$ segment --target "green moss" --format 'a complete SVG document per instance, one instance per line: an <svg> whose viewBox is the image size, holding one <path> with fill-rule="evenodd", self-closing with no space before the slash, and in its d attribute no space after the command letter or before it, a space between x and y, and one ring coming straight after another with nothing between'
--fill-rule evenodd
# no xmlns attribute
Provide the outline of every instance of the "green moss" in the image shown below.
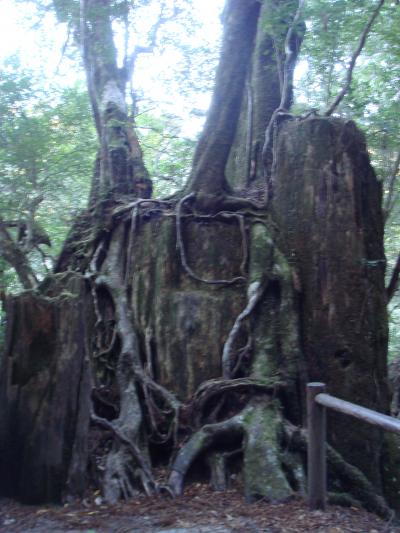
<svg viewBox="0 0 400 533"><path fill-rule="evenodd" d="M279 450L279 435L280 417L276 406L261 399L253 402L252 408L248 410L244 418L244 426L246 434L244 449L244 466L245 494L249 501L259 498L265 498L270 501L283 501L292 495L292 491L282 469L282 463Z"/></svg>
<svg viewBox="0 0 400 533"><path fill-rule="evenodd" d="M259 281L264 278L265 274L271 271L274 258L274 244L268 230L264 224L260 223L252 224L250 235L250 252L249 275L249 282Z"/></svg>
<svg viewBox="0 0 400 533"><path fill-rule="evenodd" d="M255 338L256 350L254 356L252 367L252 377L258 378L260 379L268 377L277 373L277 367L273 360L274 355L276 352L275 340L272 335L271 331L267 332L263 335L259 333Z"/></svg>
<svg viewBox="0 0 400 533"><path fill-rule="evenodd" d="M277 249L275 249L274 256L274 262L272 270L273 277L275 278L284 280L286 283L287 281L291 282L292 271L290 266L284 255Z"/></svg>

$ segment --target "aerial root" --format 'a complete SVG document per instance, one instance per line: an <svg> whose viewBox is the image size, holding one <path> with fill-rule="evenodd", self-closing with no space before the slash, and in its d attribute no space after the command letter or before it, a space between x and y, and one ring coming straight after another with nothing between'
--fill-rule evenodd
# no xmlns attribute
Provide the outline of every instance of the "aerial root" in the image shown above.
<svg viewBox="0 0 400 533"><path fill-rule="evenodd" d="M198 430L181 448L172 466L168 484L175 495L182 495L184 480L191 466L198 457L204 455L209 465L211 474L211 482L216 490L222 490L227 486L228 474L227 469L228 459L234 455L243 454L243 470L245 490L245 495L249 501L259 498L264 498L270 501L283 501L293 496L293 491L282 467L280 434L281 420L280 412L273 400L263 392L252 398L248 403L238 414L224 421L205 425Z"/></svg>
<svg viewBox="0 0 400 533"><path fill-rule="evenodd" d="M285 388L285 382L281 381L278 376L271 376L270 379L257 379L249 377L230 379L217 378L206 381L202 383L194 394L191 404L191 410L195 413L203 413L208 402L212 399L230 392L242 393L248 391L267 394L274 397L279 390Z"/></svg>
<svg viewBox="0 0 400 533"><path fill-rule="evenodd" d="M227 379L231 377L232 359L232 354L234 343L241 330L243 322L250 316L260 301L264 293L266 286L265 282L255 281L248 287L248 300L246 306L242 312L237 316L223 348L222 359L222 371L223 377Z"/></svg>
<svg viewBox="0 0 400 533"><path fill-rule="evenodd" d="M120 339L121 345L115 370L115 374L120 400L119 416L112 422L93 413L90 421L112 432L115 440L114 445L107 455L103 484L105 497L110 501L116 501L121 494L125 499L136 492L135 485L141 485L149 497L158 494L161 488L154 479L148 449L148 437L145 426L145 410L146 406L153 430L157 431L157 417L165 421L172 418L166 435L161 435L164 440L176 435L176 427L179 413L180 403L172 393L154 381L149 367L145 369L141 360L138 337L132 312L129 306L125 275L120 263L120 249L110 248L101 274L96 277L95 284L106 288L114 304L115 324L114 330ZM147 402L142 406L140 399L140 387Z"/></svg>

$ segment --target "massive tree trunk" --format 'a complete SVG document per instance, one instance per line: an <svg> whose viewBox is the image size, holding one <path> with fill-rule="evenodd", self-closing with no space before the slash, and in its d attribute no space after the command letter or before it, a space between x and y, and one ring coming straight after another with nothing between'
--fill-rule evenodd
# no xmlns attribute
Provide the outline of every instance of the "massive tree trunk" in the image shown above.
<svg viewBox="0 0 400 533"><path fill-rule="evenodd" d="M298 429L304 422L304 389L308 379L325 380L333 393L384 412L390 408L386 380L386 322L383 242L380 188L366 154L364 140L353 124L334 119L292 119L275 124L269 212L245 198L229 196L226 169L244 96L248 63L253 56L253 73L263 74L255 38L261 8L256 0L228 0L225 15L226 26L214 101L195 157L191 179L182 195L167 201L137 198L128 179L143 178L143 162L132 170L129 146L119 144L126 136L122 93L115 62L105 56L112 36L107 2L102 0L99 20L90 19L94 4L83 0L89 41L105 37L99 58L93 45L85 45L93 57L90 64L98 75L89 78L102 144L94 176L94 192L89 210L77 220L57 265L56 273L44 281L36 293L27 292L9 301L7 343L0 374L3 411L0 420L0 461L8 476L2 478L2 492L27 501L59 500L65 493L83 494L89 483L99 484L106 499L128 498L142 487L150 495L164 491L181 494L187 474L199 465L207 465L213 485L220 490L228 484L230 471L242 469L245 497L278 501L304 490L304 432ZM398 483L385 468L384 459L397 460L393 441L385 443L381 433L353 423L351 430L336 416L330 424L330 483L332 491L348 493L382 515L390 513L384 497L394 506ZM170 472L164 486L154 479L153 466L168 463ZM259 120L264 126L269 111Z"/></svg>
<svg viewBox="0 0 400 533"><path fill-rule="evenodd" d="M280 229L280 242L300 283L302 345L306 357L309 380L326 382L331 393L340 397L384 413L389 413L389 398L386 361L388 335L384 279L385 265L381 187L370 164L363 136L352 122L314 117L303 120L288 120L281 126L277 142L273 201L274 219ZM383 435L381 431L366 424L351 421L342 415L329 414L329 435L331 444L352 464L360 468L378 489L382 489L383 447Z"/></svg>

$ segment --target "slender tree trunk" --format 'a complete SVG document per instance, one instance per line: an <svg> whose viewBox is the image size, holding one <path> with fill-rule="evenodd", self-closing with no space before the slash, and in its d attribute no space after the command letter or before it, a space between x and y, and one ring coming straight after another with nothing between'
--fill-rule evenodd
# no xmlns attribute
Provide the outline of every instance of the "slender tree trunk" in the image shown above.
<svg viewBox="0 0 400 533"><path fill-rule="evenodd" d="M240 116L235 138L230 153L226 171L228 182L235 188L245 188L250 186L263 189L265 185L265 180L262 156L262 151L265 140L265 135L268 125L275 110L280 106L284 75L286 31L296 12L298 2L291 0L268 0L262 2L260 15L258 20L256 40L251 62L247 71L246 84L243 94ZM292 53L291 60L287 70L288 86L287 98L284 103L284 108L289 111L293 98L293 74L305 29L303 23L299 23L293 31L290 46Z"/></svg>
<svg viewBox="0 0 400 533"><path fill-rule="evenodd" d="M129 201L132 197L149 198L152 193L152 184L143 161L143 154L135 131L133 118L128 116L126 100L126 87L132 73L127 65L119 69L117 62L117 55L112 26L112 12L113 6L111 0L80 0L80 14L72 11L70 17L74 27L75 40L80 49L86 74L88 90L99 141L99 147L93 174L88 209L78 216L67 238L55 268L57 272L70 269L84 271L88 264L83 258L90 258L103 234L109 230L110 219L109 206L118 201ZM61 20L65 5L54 0L56 12Z"/></svg>
<svg viewBox="0 0 400 533"><path fill-rule="evenodd" d="M251 59L260 7L258 0L228 0L224 12L224 31L220 61L216 75L213 97L207 120L195 152L192 172L186 190L200 192L204 194L215 195L227 193L230 189L226 180L225 169L236 130L247 72L251 63Z"/></svg>

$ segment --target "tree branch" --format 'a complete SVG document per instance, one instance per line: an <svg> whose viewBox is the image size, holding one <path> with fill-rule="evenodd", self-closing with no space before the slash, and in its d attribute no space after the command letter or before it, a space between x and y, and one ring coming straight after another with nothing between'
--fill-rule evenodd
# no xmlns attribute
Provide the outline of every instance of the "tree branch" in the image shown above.
<svg viewBox="0 0 400 533"><path fill-rule="evenodd" d="M393 297L396 292L398 288L399 279L400 275L400 253L397 258L395 266L392 272L391 278L388 286L386 290L387 296L387 302L389 303Z"/></svg>
<svg viewBox="0 0 400 533"><path fill-rule="evenodd" d="M72 32L72 24L73 23L69 22L67 28L67 35L64 44L62 48L60 57L59 61L55 70L55 75L56 77L59 73L60 67L66 53L66 51L69 45Z"/></svg>
<svg viewBox="0 0 400 533"><path fill-rule="evenodd" d="M289 97L290 89L290 74L292 65L296 58L294 54L295 51L292 47L292 41L295 29L299 22L301 17L304 4L305 0L299 0L297 9L294 17L286 35L284 47L285 51L285 59L283 69L283 84L281 92L281 99L279 107L281 109L285 109L290 99Z"/></svg>
<svg viewBox="0 0 400 533"><path fill-rule="evenodd" d="M44 198L43 194L39 194L38 196L28 203L27 208L28 213L26 219L26 233L25 238L23 242L23 252L27 254L34 248L34 237L35 215L37 210L40 204Z"/></svg>
<svg viewBox="0 0 400 533"><path fill-rule="evenodd" d="M398 175L400 164L400 151L399 149L389 180L389 188L387 196L385 201L384 212L384 222L386 222L394 206L395 197L394 190Z"/></svg>
<svg viewBox="0 0 400 533"><path fill-rule="evenodd" d="M38 283L38 281L30 265L26 255L17 243L13 239L7 230L7 223L4 223L0 217L0 254L14 269L22 286L26 289L32 289L36 287Z"/></svg>
<svg viewBox="0 0 400 533"><path fill-rule="evenodd" d="M127 55L127 45L125 42L125 52L124 65L123 69L125 74L125 79L127 83L132 76L134 71L136 60L140 54L151 53L154 51L156 45L159 29L167 22L174 19L179 12L179 8L175 5L174 7L172 15L166 16L164 14L166 7L165 2L163 2L160 9L160 13L159 17L149 32L149 43L145 46L137 45L131 55Z"/></svg>
<svg viewBox="0 0 400 533"><path fill-rule="evenodd" d="M342 89L334 101L325 113L325 116L330 116L336 109L341 102L348 91L351 85L354 68L357 60L365 44L368 35L374 22L378 15L385 1L386 0L379 0L378 4L367 23L362 33L357 47L352 56L347 73L344 85Z"/></svg>

